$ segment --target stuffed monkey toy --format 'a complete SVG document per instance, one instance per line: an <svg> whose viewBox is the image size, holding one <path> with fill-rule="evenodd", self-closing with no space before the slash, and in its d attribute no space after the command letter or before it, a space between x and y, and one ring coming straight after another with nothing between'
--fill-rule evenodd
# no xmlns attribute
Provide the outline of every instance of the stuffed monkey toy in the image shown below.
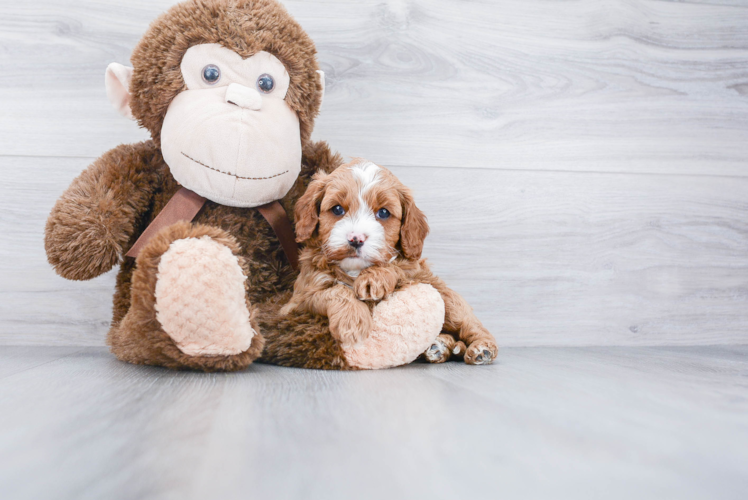
<svg viewBox="0 0 748 500"><path fill-rule="evenodd" d="M262 355L267 342L267 361L290 365L339 369L354 368L331 337L326 319L300 315L286 319L277 313L295 283L297 251L291 226L295 203L316 171L332 172L343 160L324 143L309 139L324 93L324 76L318 69L313 41L275 0L191 0L175 6L153 22L132 53L132 67L111 63L105 77L107 94L114 107L150 132L152 139L143 143L119 146L105 153L76 178L54 206L45 229L45 247L49 261L60 276L74 280L89 280L119 265L108 344L119 359L132 363L212 371L240 370ZM424 348L438 335L440 327L428 326L431 336ZM437 296L432 306L444 308Z"/></svg>

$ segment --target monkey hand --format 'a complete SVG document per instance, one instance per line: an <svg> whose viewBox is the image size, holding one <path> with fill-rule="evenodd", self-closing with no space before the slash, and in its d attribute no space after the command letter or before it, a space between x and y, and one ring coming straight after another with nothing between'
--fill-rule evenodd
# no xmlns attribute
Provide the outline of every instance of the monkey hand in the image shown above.
<svg viewBox="0 0 748 500"><path fill-rule="evenodd" d="M52 209L45 228L45 247L48 259L58 273L65 278L76 280L91 279L108 271L118 263L134 229L134 222L150 204L154 173L150 172L142 159L153 147L142 143L138 145L122 145L106 153L85 170L69 187Z"/></svg>
<svg viewBox="0 0 748 500"><path fill-rule="evenodd" d="M394 292L398 279L398 275L391 267L385 266L372 266L363 270L353 284L354 291L358 299L363 300L368 300L379 301Z"/></svg>
<svg viewBox="0 0 748 500"><path fill-rule="evenodd" d="M89 211L87 207L68 200L60 200L55 206L47 222L45 238L45 244L48 260L62 277L74 280L84 280L91 279L108 271L118 262L122 253L122 247L114 238L108 226L112 221L105 220L102 214Z"/></svg>
<svg viewBox="0 0 748 500"><path fill-rule="evenodd" d="M373 320L370 312L367 306L361 302L349 302L347 307L337 309L328 313L329 323L331 333L339 342L345 346L352 346L367 338L373 326Z"/></svg>

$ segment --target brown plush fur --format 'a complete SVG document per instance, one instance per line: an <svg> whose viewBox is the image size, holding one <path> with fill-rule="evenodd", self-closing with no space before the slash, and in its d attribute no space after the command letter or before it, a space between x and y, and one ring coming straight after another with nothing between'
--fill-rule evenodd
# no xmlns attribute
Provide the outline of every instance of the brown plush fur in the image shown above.
<svg viewBox="0 0 748 500"><path fill-rule="evenodd" d="M291 291L260 305L260 328L266 339L266 346L259 361L283 366L316 369L343 370L356 370L347 363L341 345L331 335L327 318L323 316L300 312L285 314L280 313L281 306L290 299Z"/></svg>
<svg viewBox="0 0 748 500"><path fill-rule="evenodd" d="M256 331L263 333L256 306L291 289L297 275L291 268L271 227L255 209L223 206L209 201L193 223L168 227L146 246L137 261L122 258L142 232L163 208L179 187L152 140L141 144L120 146L101 157L76 179L55 205L47 222L45 244L49 261L62 277L80 280L91 279L109 270L121 261L114 298L112 324L108 337L113 353L121 359L135 363L160 365L172 368L193 368L207 371L240 369L246 367L261 351L261 336L256 336L248 353L225 357L189 357L180 352L160 327L155 317L153 293L160 256L168 249L168 242L202 232L227 245L239 256L247 276L248 298L254 316L252 324ZM305 189L312 175L319 170L333 170L343 162L340 156L332 153L324 141L305 145L301 173L294 186L280 202L292 217L295 203Z"/></svg>
<svg viewBox="0 0 748 500"><path fill-rule="evenodd" d="M387 219L378 221L384 228L386 244L373 264L362 270L356 279L351 277L341 270L338 264L342 259L356 254L353 247L336 248L328 245L331 232L340 219L329 209L339 204L352 214L356 211L361 186L351 170L360 160L355 160L329 174L317 174L304 195L296 205L297 237L306 243L300 259L300 275L295 284L293 297L282 311L289 314L308 314L328 317L331 334L341 343L353 343L366 337L371 327L371 305L397 290L415 283L428 283L438 290L445 303L445 321L443 333L450 336L452 340L441 339L448 344L447 355L433 361L440 362L448 359L458 340L468 346L463 358L470 364L482 364L491 362L499 352L495 340L473 313L472 309L460 295L447 287L443 281L431 273L421 254L428 227L425 216L416 206L411 192L388 170L380 167L378 181L363 194L363 199L374 213L384 206L392 215Z"/></svg>
<svg viewBox="0 0 748 500"><path fill-rule="evenodd" d="M149 130L153 140L133 145L122 145L104 154L73 182L55 205L46 224L45 245L49 261L61 276L79 281L94 278L120 263L113 308L113 321L107 340L118 358L135 363L207 370L234 370L246 367L263 349L261 304L268 300L270 317L278 296L290 290L297 274L292 270L272 228L255 209L226 207L209 201L192 223L182 223L164 229L144 248L137 261L123 256L179 188L160 152L160 132L167 108L177 94L186 89L179 66L186 49L199 43L218 43L246 58L263 49L277 57L287 68L291 81L285 100L299 115L302 147L302 170L295 184L280 202L292 217L295 202L303 193L312 175L319 170L333 171L343 160L331 152L326 143L309 141L322 96L314 43L280 4L273 0L192 0L177 5L154 21L133 52L131 60L134 70L130 87L132 112L139 124ZM238 258L247 277L247 296L253 328L261 334L254 336L249 351L233 356L187 356L178 349L156 320L154 291L159 260L173 240L203 234L229 247Z"/></svg>
<svg viewBox="0 0 748 500"><path fill-rule="evenodd" d="M244 368L260 355L264 344L262 335L254 335L249 350L233 356L192 356L184 354L164 331L156 318L156 297L155 292L159 261L174 240L185 238L207 236L229 248L238 258L239 263L246 274L248 266L239 245L231 235L219 228L185 222L179 222L164 229L151 239L138 256L135 270L132 276L130 292L131 296L130 307L122 321L113 324L110 330L108 340L114 354L124 361L140 364L154 364L172 368L185 368L202 369L206 371L228 371ZM250 311L250 324L258 332L257 311L247 298L247 306Z"/></svg>
<svg viewBox="0 0 748 500"><path fill-rule="evenodd" d="M280 3L274 0L195 0L177 4L155 20L133 51L131 58L134 70L130 89L132 96L131 109L139 124L149 130L156 146L160 148L160 131L168 106L177 94L186 89L180 69L183 54L193 45L204 43L218 43L246 58L260 51L266 51L274 55L285 65L290 77L290 86L285 100L299 116L302 144L309 141L322 97L322 86L317 73L316 49L311 39Z"/></svg>

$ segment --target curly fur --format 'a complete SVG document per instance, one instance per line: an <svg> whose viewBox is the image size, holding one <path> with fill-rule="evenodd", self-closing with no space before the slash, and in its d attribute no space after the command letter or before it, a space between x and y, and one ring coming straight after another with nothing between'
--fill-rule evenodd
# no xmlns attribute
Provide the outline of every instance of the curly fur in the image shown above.
<svg viewBox="0 0 748 500"><path fill-rule="evenodd" d="M371 314L379 300L384 305L392 293L420 284L430 285L437 290L444 303L442 334L453 337L452 347L458 339L468 346L463 358L470 364L490 363L499 352L494 339L477 318L465 300L431 272L421 254L428 227L425 216L416 206L411 192L387 169L380 167L378 180L361 196L362 186L355 169L362 160L356 159L331 173L317 174L296 206L297 238L305 243L300 259L300 274L294 286L294 294L282 311L292 318L299 314L327 316L331 333L346 354L351 354L348 364L363 367L394 366L395 360L408 358L398 352L382 353L369 347L359 353L349 346L365 343L374 323ZM329 241L334 228L342 219L329 211L330 207L340 204L352 212L357 210L356 203L367 202L372 212L385 205L392 216L379 222L384 226L385 244L377 257L355 277L341 269L340 262L358 251L351 248L331 248ZM409 324L409 318L396 317L391 309L387 314L389 324ZM445 351L441 356L427 359L433 362L441 362L449 358L450 351ZM412 307L426 313L416 298ZM388 354L393 356L389 362L384 359ZM364 360L369 354L377 359ZM430 338L435 341L439 330Z"/></svg>

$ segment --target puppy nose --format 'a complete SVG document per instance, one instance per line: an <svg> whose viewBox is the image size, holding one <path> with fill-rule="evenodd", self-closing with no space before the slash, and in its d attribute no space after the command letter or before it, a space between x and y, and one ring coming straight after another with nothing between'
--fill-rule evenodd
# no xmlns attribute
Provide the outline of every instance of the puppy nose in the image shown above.
<svg viewBox="0 0 748 500"><path fill-rule="evenodd" d="M253 110L260 110L262 106L262 98L258 91L237 83L231 83L227 88L225 96L225 101L243 108Z"/></svg>
<svg viewBox="0 0 748 500"><path fill-rule="evenodd" d="M366 240L366 236L361 234L353 234L348 236L348 241L349 245L356 249L357 249L363 246Z"/></svg>

